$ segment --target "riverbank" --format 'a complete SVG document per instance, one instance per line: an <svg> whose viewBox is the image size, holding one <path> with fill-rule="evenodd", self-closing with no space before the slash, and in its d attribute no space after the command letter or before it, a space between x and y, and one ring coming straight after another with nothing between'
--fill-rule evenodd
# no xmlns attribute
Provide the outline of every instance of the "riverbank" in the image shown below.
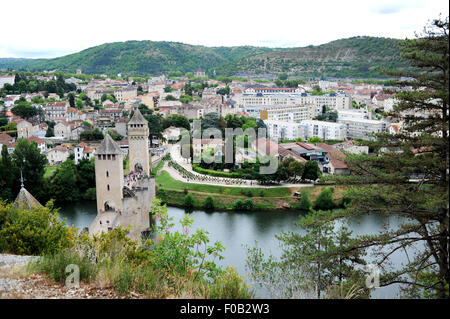
<svg viewBox="0 0 450 319"><path fill-rule="evenodd" d="M294 193L304 189L308 192L309 197L311 201L315 200L323 189L330 186L318 185L312 185L308 187L269 187L265 188L257 187L244 187L211 185L191 183L184 182L174 178L163 168L156 176L156 181L157 197L169 206L185 207L185 197L190 194L193 200L191 208L198 209L206 209L205 201L207 197L211 197L214 205L214 209L225 210L234 210L233 206L236 201L252 200L253 204L253 210L285 210L296 209L299 203L299 199L294 197ZM347 187L344 185L334 185L333 199L336 203L340 202Z"/></svg>

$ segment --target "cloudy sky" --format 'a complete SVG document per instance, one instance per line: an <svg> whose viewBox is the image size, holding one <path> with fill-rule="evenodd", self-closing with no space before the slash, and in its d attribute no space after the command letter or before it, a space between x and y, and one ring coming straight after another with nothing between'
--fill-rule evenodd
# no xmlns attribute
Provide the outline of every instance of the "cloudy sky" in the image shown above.
<svg viewBox="0 0 450 319"><path fill-rule="evenodd" d="M397 38L401 39L414 37L414 32L421 32L429 20L439 17L440 12L444 18L449 15L449 5L447 0L309 0L225 0L221 1L209 0L113 0L106 1L92 0L12 0L1 2L0 57L50 58L76 52L94 46L109 42L134 40L173 41L206 46L228 46L245 45L279 47L298 47L321 44L338 39L362 35Z"/></svg>

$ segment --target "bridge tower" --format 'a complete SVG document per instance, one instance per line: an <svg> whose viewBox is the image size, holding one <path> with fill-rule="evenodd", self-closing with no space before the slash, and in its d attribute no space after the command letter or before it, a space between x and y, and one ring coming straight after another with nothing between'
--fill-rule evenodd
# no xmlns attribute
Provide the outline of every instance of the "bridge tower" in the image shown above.
<svg viewBox="0 0 450 319"><path fill-rule="evenodd" d="M139 110L140 109L136 109L131 119L127 125L129 148L129 163L130 171L139 172L140 169L145 175L149 176L150 174L149 142L148 138L149 134L148 122L143 116Z"/></svg>
<svg viewBox="0 0 450 319"><path fill-rule="evenodd" d="M97 208L97 213L110 212L123 212L123 188L124 184L123 161L123 153L118 144L107 134L95 154L95 166L96 186Z"/></svg>

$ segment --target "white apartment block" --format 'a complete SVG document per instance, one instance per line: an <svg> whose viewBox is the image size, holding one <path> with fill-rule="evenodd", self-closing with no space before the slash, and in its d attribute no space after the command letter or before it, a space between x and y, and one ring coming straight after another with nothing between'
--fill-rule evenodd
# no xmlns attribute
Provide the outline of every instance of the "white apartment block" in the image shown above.
<svg viewBox="0 0 450 319"><path fill-rule="evenodd" d="M14 85L15 79L15 75L1 74L0 75L0 89L2 89L4 85L8 83L8 84L13 85Z"/></svg>
<svg viewBox="0 0 450 319"><path fill-rule="evenodd" d="M283 139L294 140L298 138L305 138L304 126L299 123L282 121L274 120L264 120L264 122L267 127L268 135L271 140L278 141Z"/></svg>
<svg viewBox="0 0 450 319"><path fill-rule="evenodd" d="M45 108L45 111L46 119L51 120L56 120L65 119L67 114L67 110L69 106L69 102L48 102Z"/></svg>
<svg viewBox="0 0 450 319"><path fill-rule="evenodd" d="M236 106L249 114L257 112L256 109L276 108L285 107L291 107L301 105L313 105L315 112L314 116L321 114L323 106L338 110L348 110L352 108L350 95L342 93L333 93L321 95L314 95L302 92L300 88L284 92L277 90L279 91L270 92L269 87L264 90L266 91L258 92L254 89L248 89L244 91L244 93L235 95L233 99L236 103Z"/></svg>
<svg viewBox="0 0 450 319"><path fill-rule="evenodd" d="M322 121L312 120L307 120L301 122L305 129L305 139L308 139L310 137L318 137L324 140L344 140L347 136L346 132L345 125L338 123Z"/></svg>
<svg viewBox="0 0 450 319"><path fill-rule="evenodd" d="M338 119L368 119L369 117L368 113L366 110L358 111L343 110L339 110L338 113Z"/></svg>
<svg viewBox="0 0 450 319"><path fill-rule="evenodd" d="M300 105L300 106L277 108L271 108L265 109L260 111L260 116L258 117L262 120L278 121L293 122L300 122L306 120L311 120L314 116L314 108L310 105Z"/></svg>
<svg viewBox="0 0 450 319"><path fill-rule="evenodd" d="M370 137L369 134L374 133L378 133L385 132L389 130L389 123L385 122L386 121L363 119L358 119L347 118L343 119L339 119L338 122L344 125L346 130L347 137L355 139L357 138L364 139L373 139L373 137Z"/></svg>

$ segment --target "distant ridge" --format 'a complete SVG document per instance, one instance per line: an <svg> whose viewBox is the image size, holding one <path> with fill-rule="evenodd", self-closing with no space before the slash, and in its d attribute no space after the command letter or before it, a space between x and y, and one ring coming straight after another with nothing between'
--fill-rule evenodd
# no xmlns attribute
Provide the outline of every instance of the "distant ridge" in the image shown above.
<svg viewBox="0 0 450 319"><path fill-rule="evenodd" d="M176 42L132 41L108 43L83 50L77 53L51 59L26 59L0 58L0 69L15 69L21 71L40 71L57 69L63 71L75 73L76 69L81 68L84 74L103 74L114 75L120 73L124 75L139 76L155 75L171 71L192 72L200 68L211 74L214 69L217 75L232 75L239 72L264 73L279 73L283 72L304 77L316 77L320 76L335 77L383 77L378 68L400 68L407 65L400 57L399 45L402 40L372 37L352 37L352 38L336 40L322 45L287 49L245 46L227 47L209 47L185 44Z"/></svg>

